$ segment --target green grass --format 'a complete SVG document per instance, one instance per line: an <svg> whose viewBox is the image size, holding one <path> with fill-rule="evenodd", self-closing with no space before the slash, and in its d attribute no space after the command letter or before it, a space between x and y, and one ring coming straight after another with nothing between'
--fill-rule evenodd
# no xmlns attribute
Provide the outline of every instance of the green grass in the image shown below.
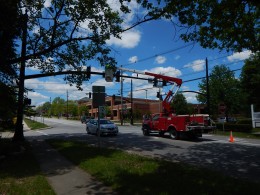
<svg viewBox="0 0 260 195"><path fill-rule="evenodd" d="M256 134L253 133L258 133L258 132L260 133L260 129L259 128L255 128L251 133L243 132L232 132L233 137L244 138L259 139L260 139L260 134ZM230 135L230 131L216 130L214 133L214 134L228 136Z"/></svg>
<svg viewBox="0 0 260 195"><path fill-rule="evenodd" d="M26 123L31 130L40 129L40 128L44 128L49 127L47 125L33 120L27 119L29 118L24 118L25 123Z"/></svg>
<svg viewBox="0 0 260 195"><path fill-rule="evenodd" d="M144 194L198 194L260 194L260 187L259 183L255 183L243 180L240 180L229 177L217 172L192 166L182 163L176 163L144 157L138 155L130 154L120 150L92 147L82 142L70 141L49 140L48 142L72 162L94 176L99 180L110 186L120 194L127 194L131 195Z"/></svg>
<svg viewBox="0 0 260 195"><path fill-rule="evenodd" d="M38 164L32 152L32 149L27 141L19 144L12 142L11 139L0 139L0 157L1 155L0 164L0 194L17 194L22 195L22 194L26 195L33 194L38 195L55 194L51 187L41 172Z"/></svg>

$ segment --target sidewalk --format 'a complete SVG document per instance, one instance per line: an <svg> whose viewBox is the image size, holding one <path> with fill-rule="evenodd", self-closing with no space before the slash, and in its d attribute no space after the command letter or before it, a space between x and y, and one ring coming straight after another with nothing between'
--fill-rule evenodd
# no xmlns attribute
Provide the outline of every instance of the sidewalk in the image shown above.
<svg viewBox="0 0 260 195"><path fill-rule="evenodd" d="M116 194L110 188L105 186L90 175L73 164L67 160L54 149L49 146L44 140L32 140L31 143L35 153L36 157L40 164L41 169L43 173L56 193L58 195L77 195L96 194L105 195Z"/></svg>
<svg viewBox="0 0 260 195"><path fill-rule="evenodd" d="M35 155L37 160L39 161L40 167L43 173L57 195L87 195L85 194L94 195L108 195L115 194L112 189L104 185L100 182L96 180L92 176L71 163L67 160L48 144L43 140L29 140L32 146ZM28 126L24 122L24 131L29 130Z"/></svg>

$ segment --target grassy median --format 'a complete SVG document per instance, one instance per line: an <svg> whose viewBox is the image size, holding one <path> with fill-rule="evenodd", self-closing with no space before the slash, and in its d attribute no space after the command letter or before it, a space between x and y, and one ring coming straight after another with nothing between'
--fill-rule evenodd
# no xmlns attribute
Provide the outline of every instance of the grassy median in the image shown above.
<svg viewBox="0 0 260 195"><path fill-rule="evenodd" d="M46 124L35 121L27 118L24 118L25 123L26 123L31 130L36 130L37 129L44 128L48 127Z"/></svg>
<svg viewBox="0 0 260 195"><path fill-rule="evenodd" d="M120 194L143 194L141 195L148 194L198 194L260 194L260 187L259 183L255 183L243 180L240 180L229 177L217 172L192 166L182 163L176 163L144 157L119 150L93 147L81 142L54 140L47 141L66 157L87 172L91 174L101 181L110 186Z"/></svg>

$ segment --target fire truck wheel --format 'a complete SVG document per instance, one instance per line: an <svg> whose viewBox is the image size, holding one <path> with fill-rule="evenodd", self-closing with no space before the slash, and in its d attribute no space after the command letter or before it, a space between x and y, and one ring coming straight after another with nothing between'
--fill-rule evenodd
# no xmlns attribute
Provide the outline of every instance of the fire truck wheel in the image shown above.
<svg viewBox="0 0 260 195"><path fill-rule="evenodd" d="M175 130L176 129L171 129L169 132L171 138L174 139L180 139L180 133Z"/></svg>

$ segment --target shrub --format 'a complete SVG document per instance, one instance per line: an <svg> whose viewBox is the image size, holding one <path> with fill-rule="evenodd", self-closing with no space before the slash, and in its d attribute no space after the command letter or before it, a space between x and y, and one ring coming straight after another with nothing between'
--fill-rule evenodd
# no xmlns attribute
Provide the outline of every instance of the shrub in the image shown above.
<svg viewBox="0 0 260 195"><path fill-rule="evenodd" d="M224 126L224 130L226 131L241 132L251 132L252 130L252 124L239 124L229 123L225 123ZM221 123L217 123L216 126L217 129L222 130L223 128L223 124Z"/></svg>

